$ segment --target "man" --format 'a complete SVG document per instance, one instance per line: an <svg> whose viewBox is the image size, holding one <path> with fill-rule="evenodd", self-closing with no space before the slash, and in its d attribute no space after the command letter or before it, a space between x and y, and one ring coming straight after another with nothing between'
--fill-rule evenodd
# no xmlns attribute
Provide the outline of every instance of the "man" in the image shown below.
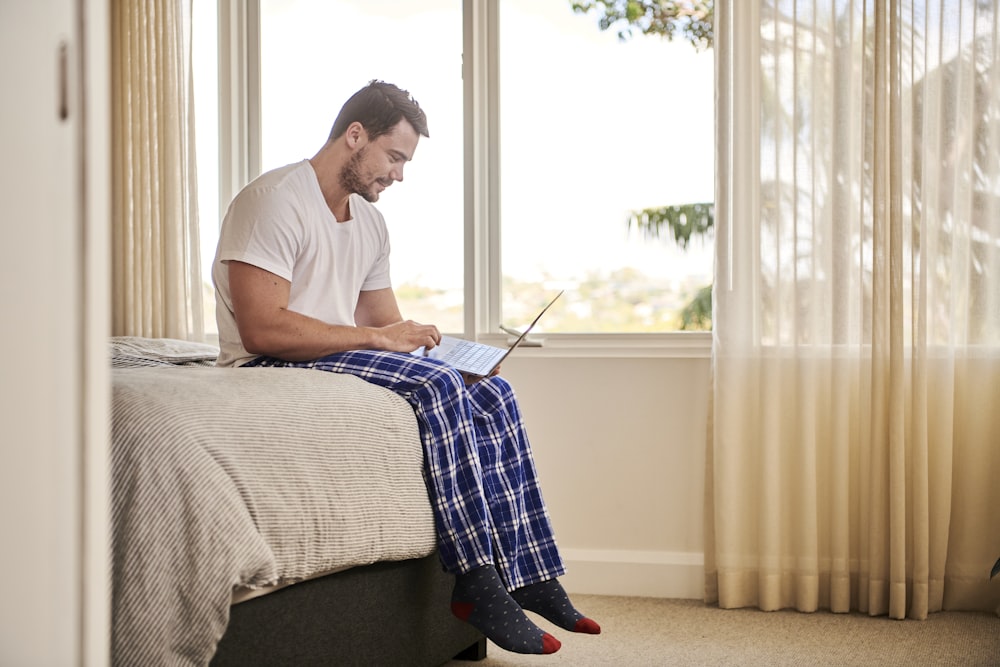
<svg viewBox="0 0 1000 667"><path fill-rule="evenodd" d="M425 114L405 90L375 80L346 101L325 144L313 158L263 174L235 197L225 217L212 273L216 286L221 366L295 366L351 374L399 393L415 408L425 456L425 477L435 516L440 556L445 570L457 576L451 609L504 649L524 653L553 653L561 643L533 623L522 611L531 609L568 630L597 634L601 628L574 608L556 578L564 573L540 490L520 411L509 384L499 376L471 380L439 361L409 354L421 346L431 348L441 341L437 327L402 319L389 278L389 243L384 220L372 203L395 181L402 181L405 164L412 159L420 136L429 136Z"/></svg>

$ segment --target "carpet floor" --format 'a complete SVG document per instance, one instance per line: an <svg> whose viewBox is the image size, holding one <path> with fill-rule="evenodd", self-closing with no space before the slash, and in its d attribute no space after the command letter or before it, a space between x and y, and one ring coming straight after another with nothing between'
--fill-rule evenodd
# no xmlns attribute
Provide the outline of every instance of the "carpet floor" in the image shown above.
<svg viewBox="0 0 1000 667"><path fill-rule="evenodd" d="M688 666L838 666L975 667L1000 666L1000 618L996 614L968 612L942 612L930 615L926 621L907 620L901 621L861 614L803 613L792 611L726 610L694 600L578 595L572 597L577 608L602 624L601 636L578 635L560 629L537 616L529 614L538 625L562 641L561 650L549 656L526 656L508 652L489 642L487 659L477 663L451 661L447 667L502 667L548 665L643 667L667 665Z"/></svg>

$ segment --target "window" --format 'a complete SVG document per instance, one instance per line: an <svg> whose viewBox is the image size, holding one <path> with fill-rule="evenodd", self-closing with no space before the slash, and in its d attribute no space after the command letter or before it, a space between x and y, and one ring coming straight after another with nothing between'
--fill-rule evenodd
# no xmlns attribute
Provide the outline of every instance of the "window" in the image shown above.
<svg viewBox="0 0 1000 667"><path fill-rule="evenodd" d="M211 269L216 247L220 222L219 141L218 9L216 1L204 0L192 4L192 64L195 112L195 135L197 162L198 212L201 242L200 249L203 291L204 323L206 336L217 337L214 288L211 278Z"/></svg>
<svg viewBox="0 0 1000 667"><path fill-rule="evenodd" d="M714 195L713 56L684 42L640 35L622 42L614 30L601 31L596 17L574 13L570 0L506 0L496 4L474 0L436 0L418 3L378 0L259 0L259 48L250 34L246 59L259 55L259 171L313 156L325 140L343 101L373 77L390 81L410 91L428 114L431 138L422 139L404 182L388 190L379 200L393 243L392 278L403 315L472 337L498 333L500 323L519 328L560 288L567 293L538 325L549 333L661 333L677 329L679 312L712 278L712 239L693 238L685 250L671 241L647 238L628 221L631 214L650 208L712 202ZM207 283L221 206L203 197L204 262ZM494 124L486 140L466 146L467 131L478 113ZM490 67L476 69L462 50L483 48L496 43L499 49L484 56ZM198 29L199 16L208 25L213 17L195 13L195 38L210 36L215 27ZM199 157L201 175L220 153L211 149ZM469 179L470 162L486 176ZM477 229L474 245L466 242L467 229ZM465 205L484 198L493 203L476 208ZM486 22L462 15L475 9ZM219 192L219 180L202 188ZM196 12L217 4L198 2Z"/></svg>
<svg viewBox="0 0 1000 667"><path fill-rule="evenodd" d="M627 221L631 212L667 206L708 203L714 200L714 67L712 51L698 52L687 42L640 34L622 42L614 30L600 31L595 16L573 13L570 1L505 0L499 4L500 18L501 253L504 320L522 321L555 289L566 289L565 302L543 320L548 332L660 332L678 329L678 312L712 281L712 243L693 237L686 251L670 240L648 239Z"/></svg>
<svg viewBox="0 0 1000 667"><path fill-rule="evenodd" d="M372 79L382 79L409 90L427 114L430 137L421 139L413 161L405 167L405 180L389 188L380 198L377 206L386 218L392 244L392 281L402 311L407 318L434 323L444 330L462 331L463 299L462 0L439 0L407 3L389 0L261 0L261 110L262 170L266 170L313 156L327 138L335 118L345 100Z"/></svg>

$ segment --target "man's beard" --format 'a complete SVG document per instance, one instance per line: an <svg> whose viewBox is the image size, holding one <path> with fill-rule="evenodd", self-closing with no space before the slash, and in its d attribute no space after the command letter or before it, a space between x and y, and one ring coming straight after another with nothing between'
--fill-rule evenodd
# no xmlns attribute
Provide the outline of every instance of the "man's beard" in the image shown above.
<svg viewBox="0 0 1000 667"><path fill-rule="evenodd" d="M356 193L360 195L369 202L375 203L379 197L379 193L372 191L362 178L361 173L361 168L362 162L367 152L368 147L365 146L351 156L348 162L342 169L339 175L340 183L348 192Z"/></svg>

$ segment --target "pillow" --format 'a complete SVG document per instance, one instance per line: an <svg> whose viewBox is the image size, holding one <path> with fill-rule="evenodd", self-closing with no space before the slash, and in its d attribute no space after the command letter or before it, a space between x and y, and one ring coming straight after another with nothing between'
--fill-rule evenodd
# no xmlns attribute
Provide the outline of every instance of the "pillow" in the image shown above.
<svg viewBox="0 0 1000 667"><path fill-rule="evenodd" d="M110 341L112 365L113 368L156 366L213 366L219 353L218 347L204 343L166 338L150 338L130 336L112 337Z"/></svg>

